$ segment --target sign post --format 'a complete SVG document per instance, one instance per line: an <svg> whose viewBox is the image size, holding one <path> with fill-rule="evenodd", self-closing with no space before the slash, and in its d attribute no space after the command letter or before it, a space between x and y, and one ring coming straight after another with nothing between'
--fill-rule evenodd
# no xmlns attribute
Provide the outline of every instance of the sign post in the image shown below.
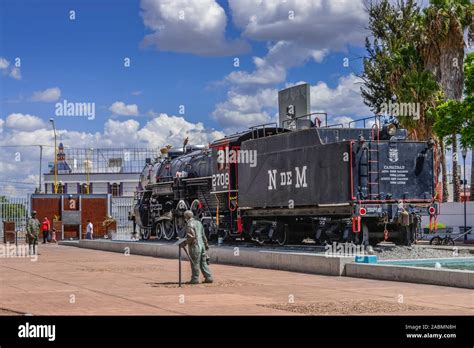
<svg viewBox="0 0 474 348"><path fill-rule="evenodd" d="M181 245L178 245L179 250L178 254L179 262L179 287L181 287L182 281L182 277L181 260Z"/></svg>

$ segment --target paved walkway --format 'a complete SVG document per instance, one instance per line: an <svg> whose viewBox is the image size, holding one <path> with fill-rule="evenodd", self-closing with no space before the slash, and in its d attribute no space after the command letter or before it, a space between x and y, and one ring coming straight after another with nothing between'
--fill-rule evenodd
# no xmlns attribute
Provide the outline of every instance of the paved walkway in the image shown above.
<svg viewBox="0 0 474 348"><path fill-rule="evenodd" d="M473 290L428 285L303 274L289 272L220 265L210 265L217 282L213 284L185 285L180 289L177 284L178 266L177 260L162 259L53 245L40 246L40 255L36 263L27 258L0 258L0 315L23 313L39 315L177 315L181 314L222 315L255 315L325 314L329 315L360 314L395 315L401 314L454 315L474 315L474 294ZM190 277L189 262L183 262L183 274L185 281Z"/></svg>

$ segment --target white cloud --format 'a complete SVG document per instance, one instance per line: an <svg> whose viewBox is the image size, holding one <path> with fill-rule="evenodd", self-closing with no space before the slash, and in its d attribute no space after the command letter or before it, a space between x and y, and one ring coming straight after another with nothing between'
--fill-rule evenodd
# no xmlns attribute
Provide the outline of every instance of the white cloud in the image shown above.
<svg viewBox="0 0 474 348"><path fill-rule="evenodd" d="M175 146L182 146L183 140L188 136L190 144L202 144L206 145L210 142L223 137L224 133L211 129L206 129L202 123L193 123L186 121L183 117L171 116L162 113L159 116L152 119L142 128L138 132L138 137L141 141L145 142L153 147L160 147L167 144Z"/></svg>
<svg viewBox="0 0 474 348"><path fill-rule="evenodd" d="M138 107L136 104L132 104L126 105L125 103L117 101L112 104L109 108L109 109L112 113L116 115L129 116L138 116L139 114Z"/></svg>
<svg viewBox="0 0 474 348"><path fill-rule="evenodd" d="M211 116L224 128L226 133L235 131L245 129L251 126L267 123L272 121L272 115L277 105L277 90L269 88L260 90L256 93L248 94L232 90L227 93L227 101L217 104Z"/></svg>
<svg viewBox="0 0 474 348"><path fill-rule="evenodd" d="M313 60L319 63L332 51L341 51L346 50L348 45L362 45L367 34L365 28L367 21L367 17L362 0L291 0L283 1L239 0L228 0L235 25L243 31L243 36L255 40L270 42L267 54L263 57L254 57L255 70L253 72L237 71L230 73L224 81L239 85L266 85L277 84L285 81L287 77L287 70L305 64L308 60Z"/></svg>
<svg viewBox="0 0 474 348"><path fill-rule="evenodd" d="M3 126L5 122L3 119L0 119L0 133L4 132L3 131Z"/></svg>
<svg viewBox="0 0 474 348"><path fill-rule="evenodd" d="M260 89L255 92L251 91L244 91L235 87L227 93L227 100L216 105L212 115L227 132L245 129L251 126L276 121L278 110L278 90L275 88L268 88ZM360 90L361 79L356 76L351 74L340 78L336 87L332 88L322 81L310 87L311 112L324 112L328 113L329 123L342 123L346 124L354 118L371 115L370 110L364 105ZM300 84L305 82L301 81L293 84L286 84L286 87Z"/></svg>
<svg viewBox="0 0 474 348"><path fill-rule="evenodd" d="M1 57L0 58L0 70L3 70L8 68L10 64L5 58Z"/></svg>
<svg viewBox="0 0 474 348"><path fill-rule="evenodd" d="M131 120L121 121L109 119L104 125L103 141L107 142L103 145L107 146L111 146L126 147L138 142L137 133L140 127L140 123L135 120Z"/></svg>
<svg viewBox="0 0 474 348"><path fill-rule="evenodd" d="M337 116L333 118L334 125L335 124L342 124L344 128L345 127L348 127L350 122L353 121L353 118L346 116ZM324 123L323 124L324 126Z"/></svg>
<svg viewBox="0 0 474 348"><path fill-rule="evenodd" d="M225 35L227 17L223 8L214 0L141 0L141 13L145 26L154 32L144 37L144 44L156 46L159 50L189 53L204 56L215 56L232 55L245 52L250 48L246 43L240 39L229 41Z"/></svg>
<svg viewBox="0 0 474 348"><path fill-rule="evenodd" d="M168 144L177 147L181 147L184 139L189 136L190 144L206 144L224 136L222 132L211 129L206 129L202 123L193 123L186 120L182 117L161 114L149 120L142 127L134 118L122 121L110 119L105 123L103 131L94 133L73 131L60 128L60 124L56 124L58 137L66 146L79 148L136 147L158 148ZM37 175L39 162L39 147L9 147L13 145L54 144L54 136L51 127L36 116L19 114L10 114L4 124L0 118L0 145L10 145L0 151L0 181L7 181L28 182L37 183L38 179ZM43 165L54 158L54 148L46 145L43 149ZM27 193L19 189L24 186L13 185L8 190L8 194ZM5 186L0 185L0 190L7 192ZM33 191L33 186L29 192Z"/></svg>
<svg viewBox="0 0 474 348"><path fill-rule="evenodd" d="M368 116L372 114L367 106L363 103L363 99L361 95L360 88L362 82L360 78L352 74L341 77L338 81L338 85L334 88L330 88L326 83L321 81L310 87L311 105L313 112L318 111L322 111L327 112L329 116L337 117L344 116Z"/></svg>
<svg viewBox="0 0 474 348"><path fill-rule="evenodd" d="M61 94L61 90L57 87L52 87L54 88L49 88L45 90L41 91L35 91L32 96L31 99L32 101L43 102L52 102L56 101L60 98Z"/></svg>
<svg viewBox="0 0 474 348"><path fill-rule="evenodd" d="M277 84L285 81L287 69L302 65L311 59L317 62L321 62L328 53L328 49L316 50L303 47L293 42L285 41L279 41L270 47L266 56L262 58L254 56L253 60L256 70L251 73L240 71L230 73L225 79L228 82L236 84L251 85L262 85Z"/></svg>
<svg viewBox="0 0 474 348"><path fill-rule="evenodd" d="M11 113L7 118L5 124L6 127L12 129L20 131L33 131L46 126L42 119L34 115L17 113Z"/></svg>
<svg viewBox="0 0 474 348"><path fill-rule="evenodd" d="M140 90L136 91L132 91L131 94L131 95L136 96L138 96L142 94L142 91L138 91Z"/></svg>
<svg viewBox="0 0 474 348"><path fill-rule="evenodd" d="M333 50L343 49L346 44L362 44L366 34L365 28L367 21L367 17L362 0L315 0L311 1L305 0L269 1L253 0L228 0L231 10L234 23L243 30L243 35L252 39L267 41L288 41L295 42L302 46L318 50L329 48Z"/></svg>
<svg viewBox="0 0 474 348"><path fill-rule="evenodd" d="M21 80L21 72L19 68L17 67L12 67L10 63L6 58L0 57L0 72L1 70L4 75L7 75L17 80Z"/></svg>
<svg viewBox="0 0 474 348"><path fill-rule="evenodd" d="M11 69L9 76L17 80L20 80L21 78L21 72L19 68L15 67Z"/></svg>

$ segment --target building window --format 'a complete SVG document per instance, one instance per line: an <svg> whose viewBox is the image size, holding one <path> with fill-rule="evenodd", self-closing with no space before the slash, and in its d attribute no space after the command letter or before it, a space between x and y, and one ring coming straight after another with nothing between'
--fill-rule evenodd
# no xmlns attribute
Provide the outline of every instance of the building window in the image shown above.
<svg viewBox="0 0 474 348"><path fill-rule="evenodd" d="M116 183L113 183L111 186L111 193L113 197L116 197L120 196L120 185Z"/></svg>
<svg viewBox="0 0 474 348"><path fill-rule="evenodd" d="M108 193L115 197L123 196L123 183L112 183L114 184L109 183L107 184L108 188Z"/></svg>
<svg viewBox="0 0 474 348"><path fill-rule="evenodd" d="M58 183L58 184L57 188L58 186L57 192L58 194L62 194L67 193L67 188L66 184ZM54 191L54 183L53 185L53 193Z"/></svg>
<svg viewBox="0 0 474 348"><path fill-rule="evenodd" d="M92 184L89 184L89 190L87 190L87 183L82 183L84 184L78 184L78 193L81 194L91 194L92 192Z"/></svg>

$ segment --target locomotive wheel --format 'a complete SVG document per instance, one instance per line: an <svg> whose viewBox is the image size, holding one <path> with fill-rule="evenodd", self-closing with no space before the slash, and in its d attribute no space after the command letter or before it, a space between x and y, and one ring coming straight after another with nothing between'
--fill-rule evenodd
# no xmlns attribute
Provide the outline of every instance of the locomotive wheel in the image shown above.
<svg viewBox="0 0 474 348"><path fill-rule="evenodd" d="M369 231L367 225L363 224L361 227L361 231L356 233L351 231L350 233L350 237L348 241L353 243L356 245L361 245L365 248L370 244L369 241Z"/></svg>
<svg viewBox="0 0 474 348"><path fill-rule="evenodd" d="M175 234L174 225L173 220L162 220L159 224L161 227L162 234L164 239L166 240L170 240L174 238Z"/></svg>
<svg viewBox="0 0 474 348"><path fill-rule="evenodd" d="M149 240L151 235L151 229L147 228L140 228L140 233L142 237L143 240Z"/></svg>
<svg viewBox="0 0 474 348"><path fill-rule="evenodd" d="M289 238L289 231L288 226L282 223L279 223L277 226L277 235L275 239L275 240L278 244L278 245L282 246L288 243Z"/></svg>
<svg viewBox="0 0 474 348"><path fill-rule="evenodd" d="M204 209L203 208L199 208L200 202L198 199L195 199L191 204L190 209L193 213L195 218L197 219L201 219L204 213Z"/></svg>
<svg viewBox="0 0 474 348"><path fill-rule="evenodd" d="M184 218L184 212L189 209L190 209L188 204L185 200L180 200L177 205L175 209L175 213L173 214L174 218L173 222L175 235L176 236L180 238L184 238L186 235L186 222Z"/></svg>
<svg viewBox="0 0 474 348"><path fill-rule="evenodd" d="M252 242L254 242L258 244L258 245L262 245L266 242L265 241L260 235L260 234L254 232L258 229L259 225L257 224L252 223L250 226L249 231L249 236Z"/></svg>
<svg viewBox="0 0 474 348"><path fill-rule="evenodd" d="M350 233L350 237L348 238L348 242L354 243L356 245L360 245L361 243L361 234L360 232L356 233L351 231Z"/></svg>
<svg viewBox="0 0 474 348"><path fill-rule="evenodd" d="M186 235L186 222L183 217L176 217L174 221L175 232L178 237L180 238L184 238Z"/></svg>
<svg viewBox="0 0 474 348"><path fill-rule="evenodd" d="M412 242L412 231L410 227L408 226L400 226L402 235L403 243L406 246L411 246Z"/></svg>
<svg viewBox="0 0 474 348"><path fill-rule="evenodd" d="M217 239L217 226L215 222L211 219L207 218L203 218L202 217L201 222L203 225L207 240L213 240Z"/></svg>
<svg viewBox="0 0 474 348"><path fill-rule="evenodd" d="M161 223L159 221L155 226L155 232L157 240L159 240L163 238L163 228Z"/></svg>

